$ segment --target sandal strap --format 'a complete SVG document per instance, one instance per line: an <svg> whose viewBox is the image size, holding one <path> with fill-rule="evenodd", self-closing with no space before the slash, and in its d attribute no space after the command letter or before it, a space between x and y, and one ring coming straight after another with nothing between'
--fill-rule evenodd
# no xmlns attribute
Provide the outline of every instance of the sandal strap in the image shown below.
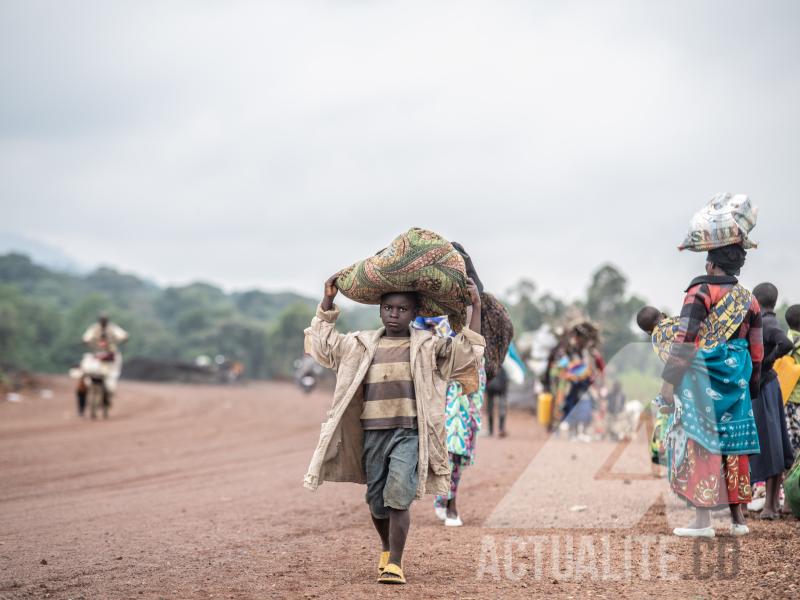
<svg viewBox="0 0 800 600"><path fill-rule="evenodd" d="M403 579L404 575L401 567L393 563L388 563L384 569L383 574L389 574L397 576L399 578Z"/></svg>
<svg viewBox="0 0 800 600"><path fill-rule="evenodd" d="M403 574L403 570L400 566L393 563L390 563L383 568L383 572L379 578L385 581L400 581L405 582L406 578L407 577ZM387 575L393 575L393 577L387 577Z"/></svg>

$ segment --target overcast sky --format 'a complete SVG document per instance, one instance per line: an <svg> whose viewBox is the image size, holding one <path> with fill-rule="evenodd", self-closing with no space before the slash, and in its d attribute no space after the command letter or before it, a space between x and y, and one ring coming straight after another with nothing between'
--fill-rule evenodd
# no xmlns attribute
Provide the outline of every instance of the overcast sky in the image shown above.
<svg viewBox="0 0 800 600"><path fill-rule="evenodd" d="M467 246L489 291L501 292L523 276L534 280L540 289L574 297L583 292L595 267L609 260L629 275L632 289L660 305L678 308L683 287L703 268L703 256L677 251L691 216L717 191L748 193L761 210L753 237L761 247L751 252L742 279L748 286L769 278L792 300L800 303L800 201L800 2L783 2L410 2L345 0L325 2L110 2L21 1L0 3L0 229L57 246L84 266L104 263L169 284L202 279L233 289L251 287L319 294L325 276L377 250L410 225L431 228Z"/></svg>

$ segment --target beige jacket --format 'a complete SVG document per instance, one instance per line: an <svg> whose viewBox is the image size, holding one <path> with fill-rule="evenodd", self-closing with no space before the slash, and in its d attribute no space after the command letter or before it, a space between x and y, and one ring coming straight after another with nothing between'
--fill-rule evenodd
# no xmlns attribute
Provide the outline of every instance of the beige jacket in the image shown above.
<svg viewBox="0 0 800 600"><path fill-rule="evenodd" d="M128 340L129 336L127 332L113 322L109 322L106 327L106 336L108 343L108 350L112 352L119 352L119 345ZM82 337L83 342L90 345L93 349L97 349L97 345L102 337L103 331L102 326L98 323L94 323L86 330Z"/></svg>
<svg viewBox="0 0 800 600"><path fill-rule="evenodd" d="M305 349L321 365L337 372L337 379L333 399L326 421L322 424L320 437L304 482L305 487L314 490L324 481L367 483L362 461L363 435L360 420L363 401L363 381L385 329L344 334L335 331L335 322L341 312L337 307L325 312L320 306L309 328L305 329ZM454 376L465 382L477 380L477 371L483 355L484 338L465 327L455 338L440 338L427 331L411 329L411 365L416 397L419 439L418 487L416 497L421 499L424 494L446 494L449 490L449 466L445 440L444 413L447 382Z"/></svg>

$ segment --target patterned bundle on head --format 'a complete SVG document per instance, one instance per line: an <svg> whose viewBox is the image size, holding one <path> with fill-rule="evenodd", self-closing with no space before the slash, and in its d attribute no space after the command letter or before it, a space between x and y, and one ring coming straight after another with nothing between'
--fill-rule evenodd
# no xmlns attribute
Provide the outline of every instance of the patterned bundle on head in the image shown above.
<svg viewBox="0 0 800 600"><path fill-rule="evenodd" d="M448 315L452 328L459 332L466 322L466 309L470 302L466 286L466 273L464 260L448 241L434 232L418 228L413 228L398 237L386 248L375 255L360 261L344 269L337 274L337 286L343 295L357 302L365 304L379 304L383 295L392 292L416 292L420 299L419 316Z"/></svg>
<svg viewBox="0 0 800 600"><path fill-rule="evenodd" d="M481 296L481 332L485 339L486 343L484 355L487 380L493 379L501 369L514 333L513 325L506 309L500 301L491 294L484 292Z"/></svg>

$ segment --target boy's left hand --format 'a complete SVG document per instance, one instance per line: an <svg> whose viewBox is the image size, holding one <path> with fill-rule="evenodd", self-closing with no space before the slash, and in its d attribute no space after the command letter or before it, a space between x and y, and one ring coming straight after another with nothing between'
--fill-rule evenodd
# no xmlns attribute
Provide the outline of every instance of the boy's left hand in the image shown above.
<svg viewBox="0 0 800 600"><path fill-rule="evenodd" d="M470 299L473 307L480 306L481 302L480 295L479 291L475 283L471 278L467 278L467 289L470 296Z"/></svg>

